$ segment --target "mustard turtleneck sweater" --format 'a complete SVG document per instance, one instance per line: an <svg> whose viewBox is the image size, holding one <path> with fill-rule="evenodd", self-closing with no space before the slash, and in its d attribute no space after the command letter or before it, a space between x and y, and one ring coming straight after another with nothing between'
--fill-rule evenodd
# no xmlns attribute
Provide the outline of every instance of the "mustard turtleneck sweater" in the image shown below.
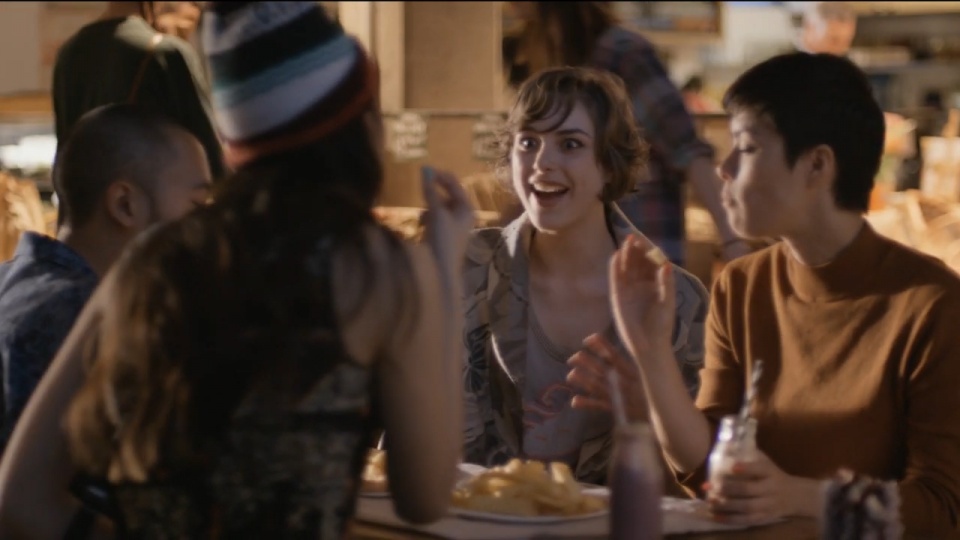
<svg viewBox="0 0 960 540"><path fill-rule="evenodd" d="M716 429L722 415L737 413L755 360L764 360L754 413L758 420L757 444L785 473L806 478L826 478L843 466L866 475L900 481L902 521L908 533L941 538L959 537L960 501L960 278L940 261L877 235L866 222L852 243L829 264L810 268L793 259L783 242L729 264L714 285L707 322L705 367L701 372L701 386L696 403ZM704 467L681 481L690 489L701 484Z"/></svg>

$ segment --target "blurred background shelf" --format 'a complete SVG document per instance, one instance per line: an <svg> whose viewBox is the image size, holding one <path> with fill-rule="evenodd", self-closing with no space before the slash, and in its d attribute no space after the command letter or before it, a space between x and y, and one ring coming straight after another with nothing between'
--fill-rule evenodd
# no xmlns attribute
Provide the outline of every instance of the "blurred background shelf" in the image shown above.
<svg viewBox="0 0 960 540"><path fill-rule="evenodd" d="M6 172L15 177L34 181L44 203L50 206L53 193L53 188L50 174L56 146L53 118L52 105L49 94L45 92L25 92L0 96L0 172Z"/></svg>

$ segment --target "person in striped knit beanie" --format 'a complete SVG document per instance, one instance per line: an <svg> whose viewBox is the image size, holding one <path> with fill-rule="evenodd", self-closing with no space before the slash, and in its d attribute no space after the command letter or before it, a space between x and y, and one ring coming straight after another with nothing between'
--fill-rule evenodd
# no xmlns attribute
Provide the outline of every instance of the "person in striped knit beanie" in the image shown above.
<svg viewBox="0 0 960 540"><path fill-rule="evenodd" d="M344 33L340 25L327 17L322 9L312 2L216 2L204 18L203 34L204 46L211 72L215 121L226 146L228 161L233 167L242 167L262 157L304 146L341 128L364 113L375 109L378 86L377 68L354 38Z"/></svg>
<svg viewBox="0 0 960 540"><path fill-rule="evenodd" d="M123 538L342 538L353 513L365 457L379 427L386 433L388 481L398 515L415 522L430 522L445 514L461 449L462 409L458 339L462 326L459 274L474 213L455 177L438 171L423 181L428 210L423 245L410 245L375 221L371 210L382 182L382 141L376 66L357 43L314 2L213 2L206 7L203 35L211 69L216 120L234 170L212 202L177 222L150 230L125 253L90 301L21 422L20 449L13 458L34 475L66 474L57 461L60 418L65 418L68 453L78 472L101 481L110 495L108 507ZM43 445L42 457L28 458L29 448ZM57 478L39 485L63 485L68 478ZM45 516L63 516L48 503Z"/></svg>

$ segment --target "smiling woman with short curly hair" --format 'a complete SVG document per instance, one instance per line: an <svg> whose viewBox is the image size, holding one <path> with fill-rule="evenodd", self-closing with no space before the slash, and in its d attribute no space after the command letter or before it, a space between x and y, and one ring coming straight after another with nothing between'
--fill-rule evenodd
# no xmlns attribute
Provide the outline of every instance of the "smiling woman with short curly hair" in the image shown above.
<svg viewBox="0 0 960 540"><path fill-rule="evenodd" d="M470 242L465 269L465 383L467 418L465 459L490 466L514 457L566 462L581 481L603 483L611 444L611 416L581 410L571 401L578 381L568 379L568 360L580 350L582 340L592 333L604 333L611 341L618 341L613 329L607 287L607 260L633 230L615 209L614 202L635 183L646 162L647 150L632 119L631 105L622 84L615 76L594 69L566 67L542 71L522 85L501 138L499 175L510 183L525 212L506 227L477 230ZM696 278L675 266L679 285L674 342L675 357L691 395L696 392L702 356L703 321L706 314L707 291Z"/></svg>

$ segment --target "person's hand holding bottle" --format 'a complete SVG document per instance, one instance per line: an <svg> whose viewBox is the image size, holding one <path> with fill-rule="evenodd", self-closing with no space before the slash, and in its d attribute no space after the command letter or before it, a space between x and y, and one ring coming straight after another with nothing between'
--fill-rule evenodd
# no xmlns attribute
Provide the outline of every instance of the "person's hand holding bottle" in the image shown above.
<svg viewBox="0 0 960 540"><path fill-rule="evenodd" d="M788 475L761 451L757 451L749 461L735 463L730 472L714 482L703 486L710 511L720 521L736 524L755 524L787 516L819 517L822 504L822 495L819 481Z"/></svg>

